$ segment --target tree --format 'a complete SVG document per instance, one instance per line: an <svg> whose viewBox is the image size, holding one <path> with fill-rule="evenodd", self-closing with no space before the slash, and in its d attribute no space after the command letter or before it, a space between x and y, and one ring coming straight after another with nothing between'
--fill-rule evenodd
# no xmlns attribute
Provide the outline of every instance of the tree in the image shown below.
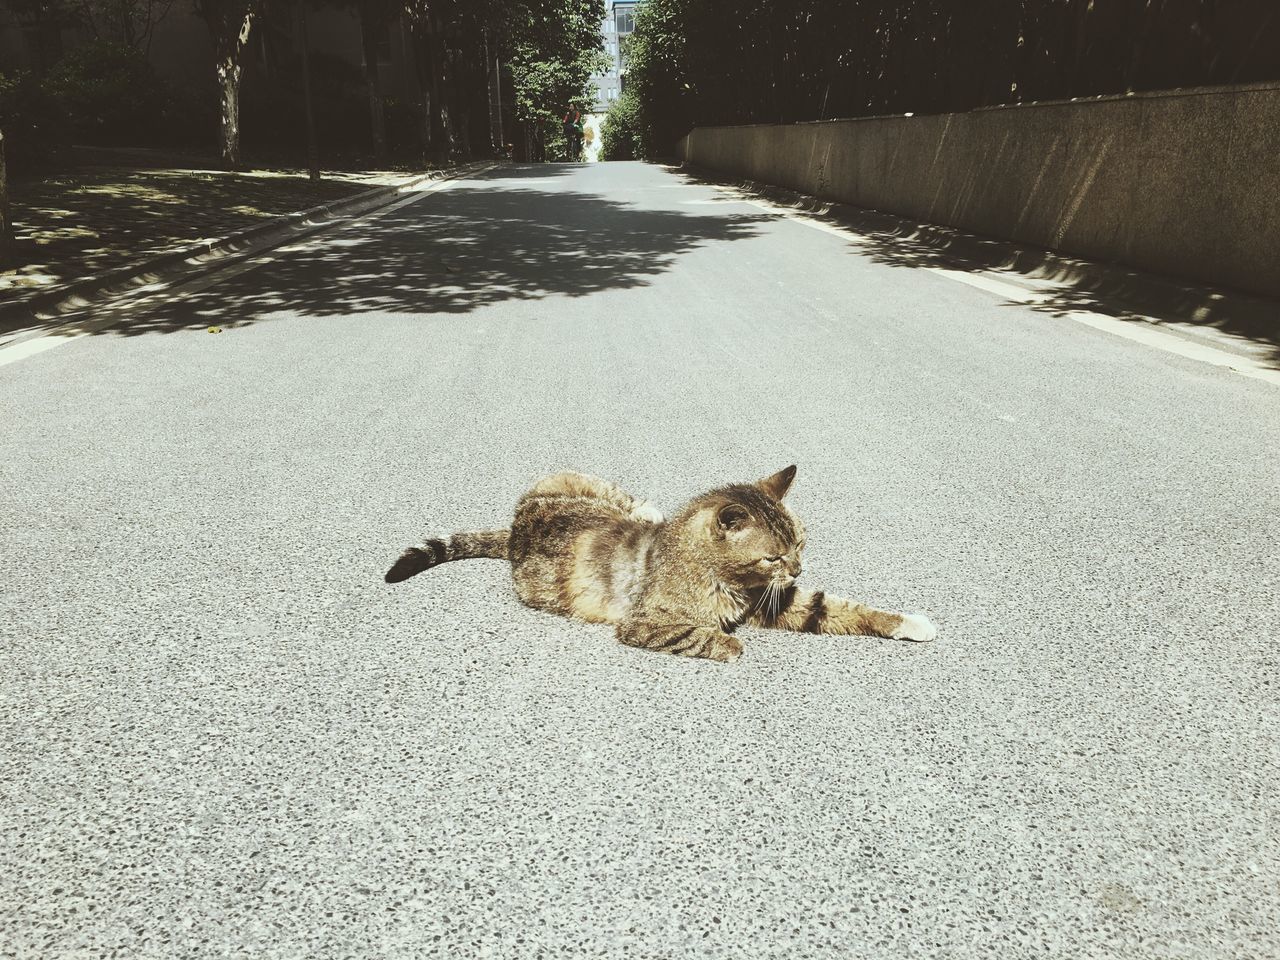
<svg viewBox="0 0 1280 960"><path fill-rule="evenodd" d="M644 0L629 47L628 88L636 92L640 141L649 133L663 146L693 123L785 122L898 113L951 112L991 105L1280 78L1280 9L1273 0L1106 0L970 0L965 4L936 0Z"/></svg>
<svg viewBox="0 0 1280 960"><path fill-rule="evenodd" d="M354 0L354 6L360 21L363 67L365 75L370 115L372 148L375 160L379 163L385 162L387 155L385 113L378 73L378 38L389 30L391 23L395 22L404 5L394 0Z"/></svg>
<svg viewBox="0 0 1280 960"><path fill-rule="evenodd" d="M684 27L680 0L647 0L637 10L634 30L625 49L627 88L610 109L604 132L606 159L651 158L669 153L677 139L689 129L691 86L687 76Z"/></svg>
<svg viewBox="0 0 1280 960"><path fill-rule="evenodd" d="M156 25L167 16L175 0L6 0L7 5L23 25L42 26L54 31L74 28L90 39L122 44L147 55Z"/></svg>
<svg viewBox="0 0 1280 960"><path fill-rule="evenodd" d="M545 160L547 156L547 133L556 144L560 136L560 119L567 109L588 110L594 98L589 89L590 75L607 70L600 27L604 14L604 0L527 0L513 5L509 20L513 25L504 36L510 70L516 122L523 127L527 153Z"/></svg>
<svg viewBox="0 0 1280 960"><path fill-rule="evenodd" d="M69 0L77 22L87 27L95 38L110 40L128 45L145 54L149 52L155 27L169 12L175 0Z"/></svg>
<svg viewBox="0 0 1280 960"><path fill-rule="evenodd" d="M7 171L5 159L3 130L0 130L0 263L8 263L12 257L14 242L14 236L11 209L7 186Z"/></svg>
<svg viewBox="0 0 1280 960"><path fill-rule="evenodd" d="M603 0L406 0L406 17L412 33L423 108L423 136L429 158L438 163L471 153L471 130L496 127L489 87L506 86L512 93L518 136L533 144L525 153L544 156L548 130L559 135L556 120L568 106L584 107L591 101L586 87L591 74L604 68L600 26L604 12ZM494 60L503 65L503 76L490 79Z"/></svg>
<svg viewBox="0 0 1280 960"><path fill-rule="evenodd" d="M296 0L296 26L301 54L301 66L307 146L309 180L318 181L321 177L319 167L318 150L312 97L310 55L306 7L309 0Z"/></svg>
<svg viewBox="0 0 1280 960"><path fill-rule="evenodd" d="M242 71L241 54L248 39L257 7L256 0L195 0L196 12L205 20L214 40L217 76L220 94L220 119L219 140L221 161L227 169L236 170L240 165L240 137L239 103Z"/></svg>
<svg viewBox="0 0 1280 960"><path fill-rule="evenodd" d="M641 104L633 91L629 89L612 101L605 118L602 131L603 142L600 155L601 159L608 161L621 161L645 158L645 154L640 135L641 122L640 118Z"/></svg>

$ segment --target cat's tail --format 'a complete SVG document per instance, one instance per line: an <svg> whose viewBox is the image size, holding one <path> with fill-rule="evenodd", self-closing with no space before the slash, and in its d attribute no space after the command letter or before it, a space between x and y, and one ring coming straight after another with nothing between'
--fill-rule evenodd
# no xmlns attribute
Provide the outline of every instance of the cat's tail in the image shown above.
<svg viewBox="0 0 1280 960"><path fill-rule="evenodd" d="M456 560L476 558L508 559L510 530L499 530L458 533L446 539L430 539L421 545L408 548L386 573L384 578L387 583L398 583L439 564Z"/></svg>

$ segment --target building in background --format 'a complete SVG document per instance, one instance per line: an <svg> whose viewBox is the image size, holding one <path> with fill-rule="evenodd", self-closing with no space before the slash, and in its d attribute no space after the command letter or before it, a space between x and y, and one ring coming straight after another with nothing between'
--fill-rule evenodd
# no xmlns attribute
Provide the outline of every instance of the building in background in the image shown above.
<svg viewBox="0 0 1280 960"><path fill-rule="evenodd" d="M593 112L604 113L622 91L626 69L625 62L626 43L634 28L634 16L639 0L606 0L606 13L602 26L605 51L611 62L610 68L605 73L591 77L596 94Z"/></svg>

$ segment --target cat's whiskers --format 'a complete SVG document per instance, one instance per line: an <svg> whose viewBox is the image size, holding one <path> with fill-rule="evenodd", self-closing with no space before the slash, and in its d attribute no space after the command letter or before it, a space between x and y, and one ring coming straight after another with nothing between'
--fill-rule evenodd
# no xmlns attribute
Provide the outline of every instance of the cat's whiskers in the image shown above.
<svg viewBox="0 0 1280 960"><path fill-rule="evenodd" d="M767 588L761 591L760 595L755 604L751 607L750 614L754 614L758 611L763 611L763 606L768 595L768 591Z"/></svg>

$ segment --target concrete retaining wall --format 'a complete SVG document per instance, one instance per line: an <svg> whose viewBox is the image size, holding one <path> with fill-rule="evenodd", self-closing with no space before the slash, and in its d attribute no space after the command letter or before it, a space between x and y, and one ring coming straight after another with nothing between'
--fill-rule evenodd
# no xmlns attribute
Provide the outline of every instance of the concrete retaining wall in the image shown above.
<svg viewBox="0 0 1280 960"><path fill-rule="evenodd" d="M696 128L677 146L680 158L695 167L790 188L816 196L1081 256L1280 297L1280 84L1255 85L983 109L964 114L856 119L795 124Z"/></svg>

